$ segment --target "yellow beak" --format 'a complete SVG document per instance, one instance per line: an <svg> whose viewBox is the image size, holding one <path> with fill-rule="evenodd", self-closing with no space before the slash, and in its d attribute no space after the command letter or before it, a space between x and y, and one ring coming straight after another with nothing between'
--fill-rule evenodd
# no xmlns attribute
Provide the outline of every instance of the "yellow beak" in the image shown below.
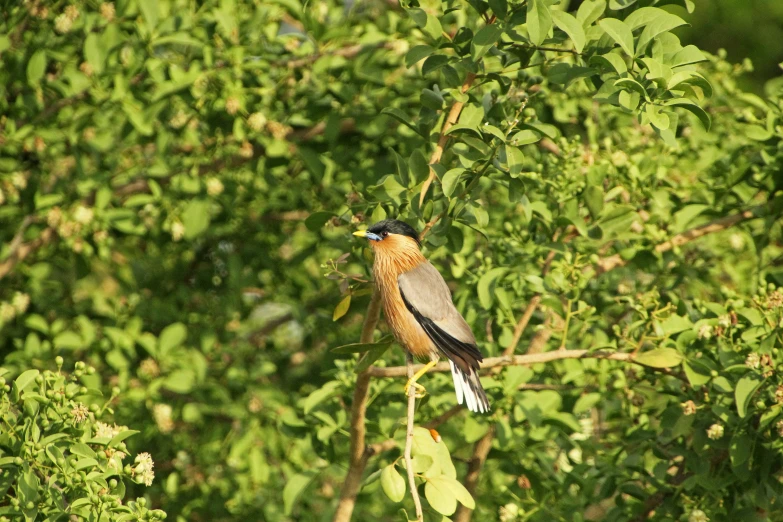
<svg viewBox="0 0 783 522"><path fill-rule="evenodd" d="M365 238L367 237L367 234L365 230L360 230L362 231L357 231L352 234L355 236Z"/></svg>

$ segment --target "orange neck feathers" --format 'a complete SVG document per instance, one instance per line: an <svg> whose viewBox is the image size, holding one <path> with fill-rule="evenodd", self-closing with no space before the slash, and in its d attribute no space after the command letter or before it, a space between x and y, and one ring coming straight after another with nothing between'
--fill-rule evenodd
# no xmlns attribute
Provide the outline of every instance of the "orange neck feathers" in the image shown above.
<svg viewBox="0 0 783 522"><path fill-rule="evenodd" d="M371 241L370 243L374 251L375 257L373 268L376 274L381 273L396 280L397 276L417 266L425 260L416 241L406 236L394 234L392 234L381 241Z"/></svg>

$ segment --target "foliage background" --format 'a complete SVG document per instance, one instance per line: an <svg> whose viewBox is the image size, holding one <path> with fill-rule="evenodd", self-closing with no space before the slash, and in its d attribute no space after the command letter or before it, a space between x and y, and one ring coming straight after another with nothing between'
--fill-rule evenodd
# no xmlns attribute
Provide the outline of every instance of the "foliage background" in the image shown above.
<svg viewBox="0 0 783 522"><path fill-rule="evenodd" d="M430 229L426 253L453 285L454 297L490 357L511 346L518 354L570 349L653 352L652 368L594 359L509 368L486 378L494 408L489 417L456 414L438 427L462 481L482 440L489 451L474 492L477 520L690 520L780 520L781 469L780 292L783 281L779 195L783 157L778 46L770 44L781 16L777 2L697 2L696 10L667 6L693 26L674 29L684 45L696 41L705 59L679 69L702 74L670 89L671 70L651 79L652 44L625 72L614 69L631 58L591 19L583 57L538 48L572 49L578 39L558 25L535 36L528 25L514 41L512 18L498 20L505 36L475 40L486 21L475 10L528 12L521 2L422 3L426 11L409 11L392 2L184 1L125 0L114 3L29 1L4 5L0 78L0 348L8 381L30 368L54 370L58 354L70 369L81 359L97 369L85 384L105 392L117 385L112 421L141 431L126 442L131 453L152 452L157 477L150 488L127 482L128 493L180 520L331 520L346 474L356 357L330 350L357 341L369 299L369 251L349 236L356 227L391 214ZM368 442L401 440L405 405L398 379L372 379L367 417ZM376 472L398 462L399 448L370 459L354 518L403 519ZM447 374L425 377L429 393L416 414L421 424L452 410L454 394ZM443 120L456 102L466 105L422 205L419 200ZM727 229L667 250L654 248L677 234L722 217L740 215ZM623 19L647 2L611 3L605 17ZM378 350L380 367L403 363L400 349ZM530 300L538 300L529 327L514 335ZM432 18L454 39L460 26L473 30L451 48ZM729 34L733 49L724 61L713 38ZM694 101L687 112L664 104L683 93ZM426 520L440 520L436 497L427 494ZM18 472L8 461L4 484L13 495ZM649 104L630 81L613 86L620 75L638 79ZM588 62L592 54L613 54L616 61ZM483 76L461 92L469 71ZM409 491L401 504L412 517ZM711 15L720 8L726 29ZM1 456L18 454L4 443Z"/></svg>

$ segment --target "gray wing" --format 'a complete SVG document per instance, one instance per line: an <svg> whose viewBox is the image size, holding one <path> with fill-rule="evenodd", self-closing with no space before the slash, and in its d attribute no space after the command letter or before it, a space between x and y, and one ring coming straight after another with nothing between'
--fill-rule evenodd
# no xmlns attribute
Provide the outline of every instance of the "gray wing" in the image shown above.
<svg viewBox="0 0 783 522"><path fill-rule="evenodd" d="M441 353L449 359L458 403L462 404L464 400L470 411L485 412L490 410L489 402L478 376L479 364L483 358L476 345L475 338L469 326L453 305L450 291L441 275L430 263L425 261L413 269L400 275L398 279L399 290L406 307Z"/></svg>
<svg viewBox="0 0 783 522"><path fill-rule="evenodd" d="M477 369L482 357L477 347L475 338L469 326L454 306L449 288L441 275L430 263L425 261L413 269L402 274L398 278L399 289L406 306L438 348L450 359L460 366L464 365Z"/></svg>

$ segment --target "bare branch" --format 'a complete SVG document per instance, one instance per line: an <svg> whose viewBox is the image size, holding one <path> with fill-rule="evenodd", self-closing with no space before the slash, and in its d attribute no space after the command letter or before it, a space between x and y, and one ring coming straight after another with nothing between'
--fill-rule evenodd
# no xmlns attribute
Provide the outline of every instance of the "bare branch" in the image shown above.
<svg viewBox="0 0 783 522"><path fill-rule="evenodd" d="M464 481L464 485L471 495L474 495L477 486L481 471L491 448L494 435L494 426L491 426L488 432L480 439L475 444L473 454L468 466L468 471ZM472 510L460 504L454 517L454 522L470 522L473 510Z"/></svg>
<svg viewBox="0 0 783 522"><path fill-rule="evenodd" d="M725 230L742 222L762 216L763 211L768 210L769 205L759 205L748 210L735 214L723 217L676 235L670 240L660 244L655 247L655 252L662 253L671 250L675 247L680 246L700 237ZM620 257L619 253L599 260L595 267L595 274L599 275L611 270L625 265L628 262Z"/></svg>
<svg viewBox="0 0 783 522"><path fill-rule="evenodd" d="M409 485L415 508L417 521L423 522L423 513L421 503L416 485L413 461L411 453L413 441L413 437L415 412L415 389L412 384L409 390L405 390L408 395L407 422L406 441L404 455L406 466ZM406 351L406 360L407 376L409 379L413 377L414 371L413 357L411 353Z"/></svg>
<svg viewBox="0 0 783 522"><path fill-rule="evenodd" d="M40 236L36 239L27 243L19 243L16 249L12 250L6 260L0 263L0 280L10 273L17 264L25 259L27 256L43 246L51 242L55 236L54 228L47 228L42 231Z"/></svg>
<svg viewBox="0 0 783 522"><path fill-rule="evenodd" d="M370 378L369 369L359 374L355 387L351 411L349 467L342 488L338 505L333 518L333 522L349 522L354 509L357 495L361 486L362 476L369 458L388 445L389 441L366 448L365 443L365 420ZM360 341L364 343L372 342L374 331L379 319L381 301L379 292L375 289L368 307L363 326Z"/></svg>
<svg viewBox="0 0 783 522"><path fill-rule="evenodd" d="M509 356L503 356L488 358L481 363L481 369L487 369L505 366L523 366L565 359L601 359L614 360L635 363L633 355L629 353L623 353L602 351L574 350L558 350L543 353ZM372 377L386 378L393 377L404 377L407 373L407 366L387 367L389 368L371 367L367 373ZM431 368L428 373L441 372L447 372L451 370L448 362L441 362ZM414 371L421 369L424 365L418 364L414 366Z"/></svg>
<svg viewBox="0 0 783 522"><path fill-rule="evenodd" d="M461 413L466 410L460 405L456 405L439 416L431 420L424 424L424 427L428 429L434 429L446 422L453 417Z"/></svg>
<svg viewBox="0 0 783 522"><path fill-rule="evenodd" d="M31 215L27 215L23 220L9 245L9 251L12 253L18 249L21 244L24 234L27 229L36 219L36 217Z"/></svg>
<svg viewBox="0 0 783 522"><path fill-rule="evenodd" d="M392 42L382 42L377 44L367 45L356 44L336 49L332 51L328 51L314 54L305 57L279 62L275 65L281 66L285 66L290 69L294 69L309 65L313 63L322 57L327 56L334 56L348 58L353 58L365 51L369 51L381 48L392 49Z"/></svg>
<svg viewBox="0 0 783 522"><path fill-rule="evenodd" d="M539 304L541 300L541 294L537 293L532 298L520 319L517 323L510 343L504 350L502 354L508 356L513 354L520 340L522 335ZM548 272L556 254L556 250L551 250L546 257L542 271L541 277L543 278ZM559 235L557 232L553 238L556 242Z"/></svg>
<svg viewBox="0 0 783 522"><path fill-rule="evenodd" d="M465 103L459 101L455 101L450 110L441 130L437 144L429 159L430 171L429 176L422 186L419 203L420 207L423 205L424 199L429 188L436 176L435 170L431 167L440 161L449 137L446 133L457 121ZM474 73L468 73L466 78L461 88L460 92L464 94L469 90L476 76Z"/></svg>

